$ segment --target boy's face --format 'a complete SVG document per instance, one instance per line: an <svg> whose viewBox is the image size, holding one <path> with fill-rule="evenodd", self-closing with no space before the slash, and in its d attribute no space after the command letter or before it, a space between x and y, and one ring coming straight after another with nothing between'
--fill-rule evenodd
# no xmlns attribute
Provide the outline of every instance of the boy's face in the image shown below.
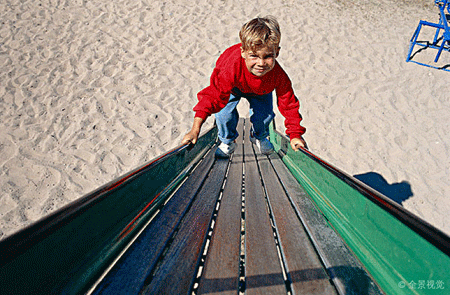
<svg viewBox="0 0 450 295"><path fill-rule="evenodd" d="M254 52L250 50L244 50L241 46L241 53L242 57L245 61L246 66L250 73L256 76L261 77L271 71L274 67L276 63L276 59L279 53L279 47L276 49L267 47L263 47Z"/></svg>

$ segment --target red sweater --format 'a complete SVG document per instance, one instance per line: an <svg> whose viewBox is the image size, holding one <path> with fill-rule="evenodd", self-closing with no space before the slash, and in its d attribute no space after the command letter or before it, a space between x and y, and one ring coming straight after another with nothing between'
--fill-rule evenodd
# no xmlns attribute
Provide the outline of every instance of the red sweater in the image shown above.
<svg viewBox="0 0 450 295"><path fill-rule="evenodd" d="M198 93L198 102L194 109L196 113L194 117L199 117L205 120L209 116L220 111L228 102L232 89L236 87L243 93L261 95L270 93L274 90L276 91L277 103L280 112L285 118L286 133L291 138L298 138L305 133L305 128L299 125L302 119L299 113L299 101L295 96L292 87L291 81L285 72L277 62L274 68L262 77L257 77L249 72L241 55L240 44L236 44L226 50L218 59L210 79L210 85Z"/></svg>

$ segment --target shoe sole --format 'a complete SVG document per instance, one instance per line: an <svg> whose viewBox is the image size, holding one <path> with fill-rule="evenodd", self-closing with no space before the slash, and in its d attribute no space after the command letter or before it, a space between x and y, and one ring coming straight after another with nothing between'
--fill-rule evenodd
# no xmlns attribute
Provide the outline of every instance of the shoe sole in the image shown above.
<svg viewBox="0 0 450 295"><path fill-rule="evenodd" d="M215 152L215 156L216 158L225 159L230 157L232 155L230 154L231 155L226 154L219 149L218 148Z"/></svg>

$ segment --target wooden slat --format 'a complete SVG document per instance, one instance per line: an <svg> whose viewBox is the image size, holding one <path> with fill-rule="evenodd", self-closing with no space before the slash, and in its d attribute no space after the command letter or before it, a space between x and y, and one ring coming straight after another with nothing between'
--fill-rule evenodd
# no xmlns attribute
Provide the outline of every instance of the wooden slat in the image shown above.
<svg viewBox="0 0 450 295"><path fill-rule="evenodd" d="M297 213L300 217L320 256L337 289L340 294L384 294L374 282L364 269L362 265L346 246L342 240L330 226L325 218L317 209L310 198L284 164L280 158L272 159L273 165L279 176L283 185L292 201L295 209Z"/></svg>
<svg viewBox="0 0 450 295"><path fill-rule="evenodd" d="M291 281L291 287L295 294L336 294L336 290L332 283L317 254L315 249L310 240L294 210L269 160L269 157L259 154L258 161L274 220L276 226L289 280ZM278 155L274 153L270 157L273 160L279 159Z"/></svg>
<svg viewBox="0 0 450 295"><path fill-rule="evenodd" d="M250 124L246 124L244 139L245 182L245 205L246 209L245 216L246 221L245 240L246 247L245 260L246 290L246 294L286 294L286 290L272 230L265 200L264 192L262 188L261 181L253 149L248 137Z"/></svg>
<svg viewBox="0 0 450 295"><path fill-rule="evenodd" d="M243 145L242 141L243 127L243 121L241 120L238 125L238 131L241 135L237 140L237 148L233 155L225 185L215 226L202 277L199 284L198 294L236 294L239 286L239 266L240 244L241 209L242 187L243 157Z"/></svg>
<svg viewBox="0 0 450 295"><path fill-rule="evenodd" d="M214 163L214 155L215 147L206 156L185 182L176 192L169 201L125 253L95 289L93 294L138 294L151 273L174 231L179 224Z"/></svg>
<svg viewBox="0 0 450 295"><path fill-rule="evenodd" d="M196 276L196 270L214 210L222 185L228 164L228 159L216 159L215 163L207 180L196 197L190 209L181 223L179 230L152 279L148 286L144 287L143 294L187 294Z"/></svg>

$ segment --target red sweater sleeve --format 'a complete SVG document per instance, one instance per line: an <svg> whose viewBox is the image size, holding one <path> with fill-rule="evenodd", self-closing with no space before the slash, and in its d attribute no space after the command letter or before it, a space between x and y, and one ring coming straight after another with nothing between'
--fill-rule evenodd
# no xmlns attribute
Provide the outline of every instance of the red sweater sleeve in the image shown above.
<svg viewBox="0 0 450 295"><path fill-rule="evenodd" d="M199 117L205 119L212 114L218 112L225 107L228 102L231 92L236 83L236 77L240 70L240 59L239 61L240 54L237 56L237 49L240 53L240 43L227 49L219 58L216 63L215 69L214 69L210 79L210 85L199 92L197 96L198 98L198 104L194 107L195 117Z"/></svg>
<svg viewBox="0 0 450 295"><path fill-rule="evenodd" d="M276 88L277 99L277 103L280 113L284 116L285 120L286 134L291 138L299 138L305 133L306 129L300 125L302 118L299 112L300 102L294 94L291 81L285 72L281 68L279 68L282 72L280 82Z"/></svg>
<svg viewBox="0 0 450 295"><path fill-rule="evenodd" d="M199 117L205 120L209 116L214 113L218 112L225 107L228 102L232 88L233 84L229 79L230 75L226 75L222 69L215 68L211 76L210 81L210 85L199 92L197 96L199 101L193 110L195 111L195 117Z"/></svg>

